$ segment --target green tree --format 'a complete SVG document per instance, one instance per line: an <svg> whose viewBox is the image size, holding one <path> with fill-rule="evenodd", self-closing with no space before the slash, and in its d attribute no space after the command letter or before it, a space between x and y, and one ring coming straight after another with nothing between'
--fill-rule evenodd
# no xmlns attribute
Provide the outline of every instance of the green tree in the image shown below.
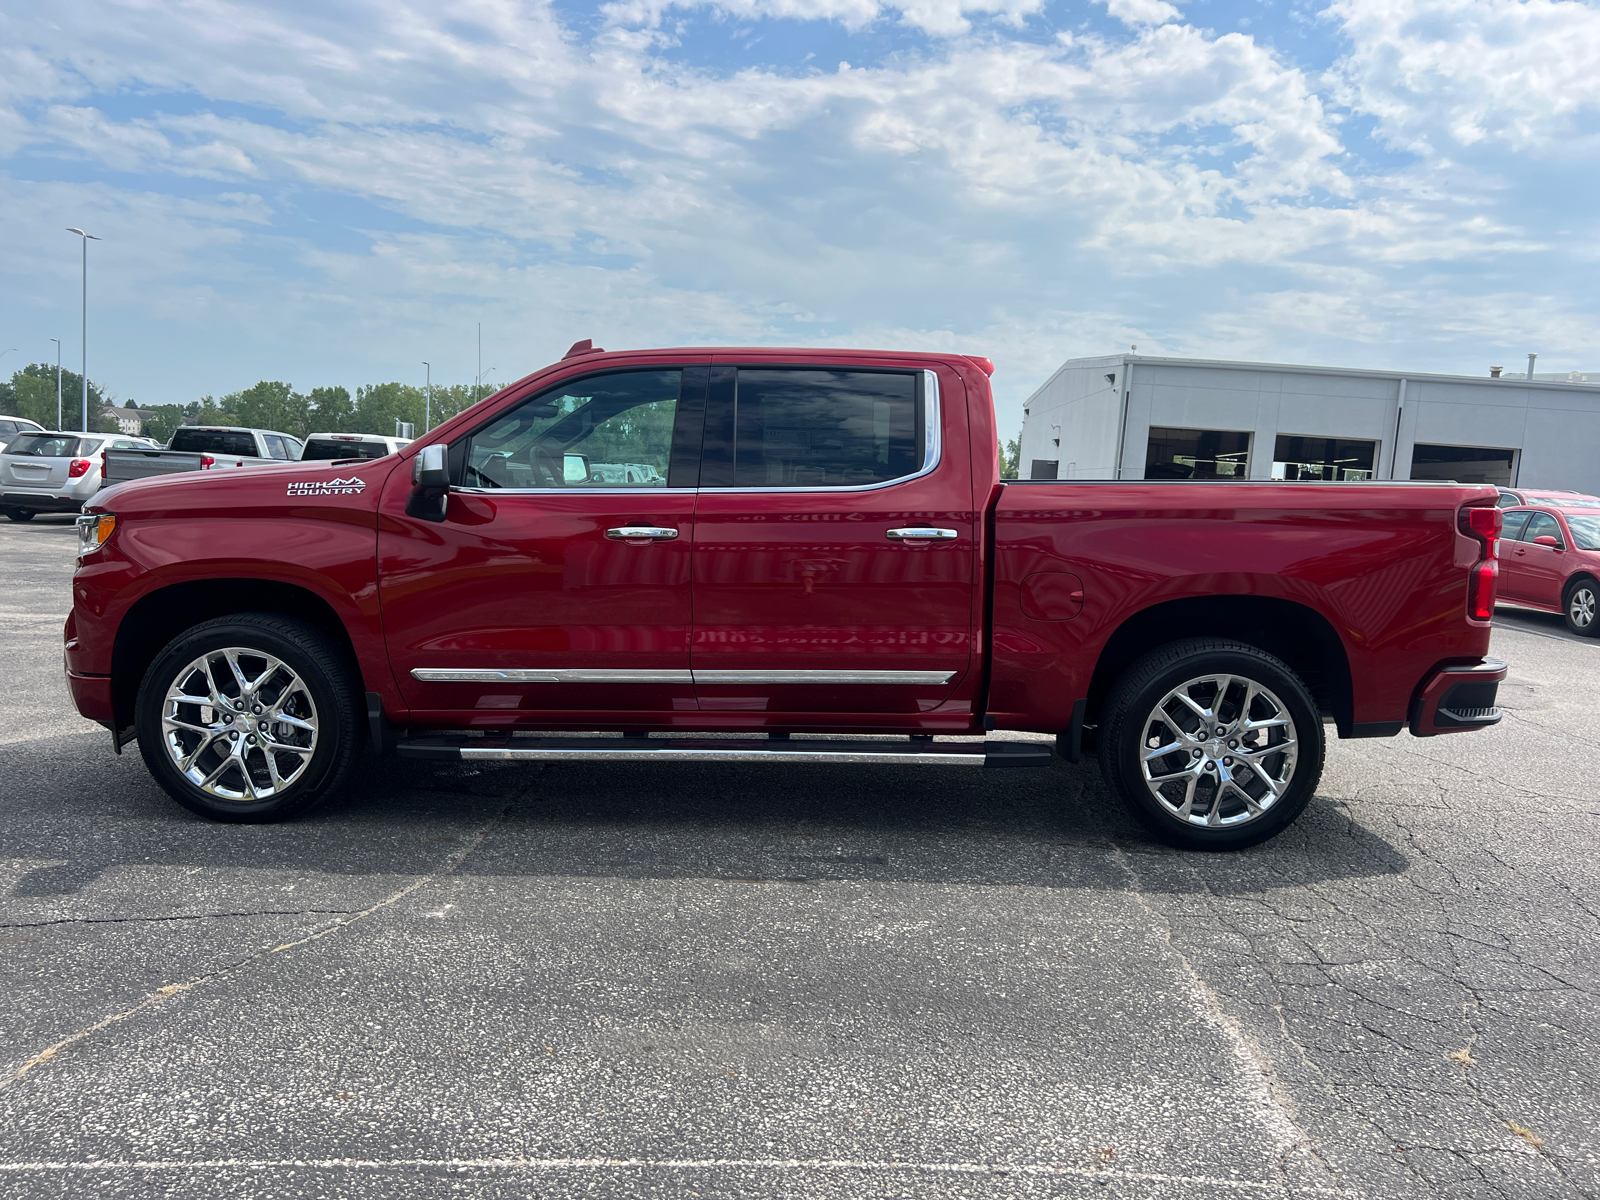
<svg viewBox="0 0 1600 1200"><path fill-rule="evenodd" d="M239 393L223 397L220 404L209 394L184 406L185 417L193 419L191 423L203 426L236 426L241 424L236 412L231 406L232 402L236 401Z"/></svg>
<svg viewBox="0 0 1600 1200"><path fill-rule="evenodd" d="M263 380L233 397L224 398L234 400L233 408L241 424L250 427L289 433L302 439L310 431L310 410L308 397L295 392L289 383Z"/></svg>
<svg viewBox="0 0 1600 1200"><path fill-rule="evenodd" d="M13 374L9 385L0 390L0 412L25 417L53 430L57 424L57 389L55 364L29 364ZM80 428L82 419L82 375L64 368L61 373L62 423L69 429ZM91 380L89 386L90 428L99 428L98 413L108 399L102 388Z"/></svg>
<svg viewBox="0 0 1600 1200"><path fill-rule="evenodd" d="M395 436L395 424L396 420L414 423L417 433L422 433L424 417L424 389L395 382L358 387L356 395L354 431L389 436Z"/></svg>
<svg viewBox="0 0 1600 1200"><path fill-rule="evenodd" d="M155 406L149 410L157 415L146 419L142 431L142 436L156 440L164 444L169 441L175 431L183 423L184 409L175 403Z"/></svg>
<svg viewBox="0 0 1600 1200"><path fill-rule="evenodd" d="M431 411L432 426L436 426L454 417L469 408L476 402L473 395L474 389L470 384L449 385L449 386L437 385L433 388ZM479 388L478 400L489 394L487 390ZM423 432L420 425L417 432Z"/></svg>
<svg viewBox="0 0 1600 1200"><path fill-rule="evenodd" d="M356 410L348 390L341 386L313 388L309 397L311 411L310 420L311 432L355 432Z"/></svg>
<svg viewBox="0 0 1600 1200"><path fill-rule="evenodd" d="M1019 478L1020 459L1020 435L1016 438L1006 440L1001 461L1001 478L1013 480Z"/></svg>

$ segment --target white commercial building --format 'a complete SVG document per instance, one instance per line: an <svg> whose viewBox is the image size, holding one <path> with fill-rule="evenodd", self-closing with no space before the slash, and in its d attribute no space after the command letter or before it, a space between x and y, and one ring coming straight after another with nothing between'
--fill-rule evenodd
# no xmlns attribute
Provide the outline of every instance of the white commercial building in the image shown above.
<svg viewBox="0 0 1600 1200"><path fill-rule="evenodd" d="M1019 470L1021 478L1102 479L1182 478L1359 480L1364 479L1442 479L1600 493L1600 385L1545 378L1492 378L1122 355L1068 360L1025 402Z"/></svg>

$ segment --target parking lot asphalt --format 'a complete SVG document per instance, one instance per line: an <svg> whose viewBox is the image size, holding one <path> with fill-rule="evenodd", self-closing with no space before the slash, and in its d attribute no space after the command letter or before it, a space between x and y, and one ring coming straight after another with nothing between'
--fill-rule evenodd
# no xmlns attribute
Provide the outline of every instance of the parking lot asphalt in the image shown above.
<svg viewBox="0 0 1600 1200"><path fill-rule="evenodd" d="M9 1196L1210 1197L1594 1197L1600 1194L1600 810L1594 730L1600 643L1566 636L1558 618L1504 610L1493 650L1512 664L1501 727L1475 736L1332 743L1322 788L1299 823L1270 844L1230 856L1184 853L1150 842L1113 802L1092 766L952 773L929 768L556 764L537 769L382 763L341 800L284 826L212 826L179 808L67 700L59 653L74 547L70 523L0 524L0 635L8 685L0 700L0 1191Z"/></svg>

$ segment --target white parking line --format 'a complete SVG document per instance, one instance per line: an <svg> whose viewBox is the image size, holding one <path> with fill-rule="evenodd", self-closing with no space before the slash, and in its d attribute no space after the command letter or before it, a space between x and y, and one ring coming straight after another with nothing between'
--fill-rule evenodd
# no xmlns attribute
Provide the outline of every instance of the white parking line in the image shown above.
<svg viewBox="0 0 1600 1200"><path fill-rule="evenodd" d="M1173 1174L1081 1167L1047 1163L908 1162L836 1159L806 1159L489 1158L385 1159L320 1159L103 1160L0 1163L0 1172L52 1171L69 1173L214 1171L219 1170L281 1170L286 1169L375 1171L405 1169L431 1169L535 1172L632 1170L701 1170L799 1171L994 1176L1058 1176L1207 1187L1263 1195L1348 1196L1352 1194L1337 1188Z"/></svg>

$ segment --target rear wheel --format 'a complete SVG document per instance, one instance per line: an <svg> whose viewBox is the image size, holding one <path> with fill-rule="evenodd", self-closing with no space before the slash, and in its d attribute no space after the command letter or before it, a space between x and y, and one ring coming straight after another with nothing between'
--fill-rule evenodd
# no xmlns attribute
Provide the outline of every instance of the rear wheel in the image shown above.
<svg viewBox="0 0 1600 1200"><path fill-rule="evenodd" d="M150 771L172 797L192 811L217 821L266 822L290 817L338 790L347 780L360 745L359 692L351 666L322 633L300 622L273 614L251 612L205 622L175 639L158 656L144 675L134 713L141 753Z"/></svg>
<svg viewBox="0 0 1600 1200"><path fill-rule="evenodd" d="M1592 579L1586 577L1575 580L1567 586L1563 603L1563 614L1567 627L1573 632L1583 636L1594 636L1600 632L1600 624L1596 621L1600 613L1600 586Z"/></svg>
<svg viewBox="0 0 1600 1200"><path fill-rule="evenodd" d="M9 520L17 522L27 522L32 520L36 515L34 511L23 509L6 509L5 514Z"/></svg>
<svg viewBox="0 0 1600 1200"><path fill-rule="evenodd" d="M1307 804L1320 777L1324 753L1323 726L1312 696L1286 664L1253 646L1215 639L1191 639L1166 645L1135 662L1114 685L1104 707L1098 738L1101 771L1135 815L1164 841L1193 849L1235 849L1263 842L1291 824Z"/></svg>

